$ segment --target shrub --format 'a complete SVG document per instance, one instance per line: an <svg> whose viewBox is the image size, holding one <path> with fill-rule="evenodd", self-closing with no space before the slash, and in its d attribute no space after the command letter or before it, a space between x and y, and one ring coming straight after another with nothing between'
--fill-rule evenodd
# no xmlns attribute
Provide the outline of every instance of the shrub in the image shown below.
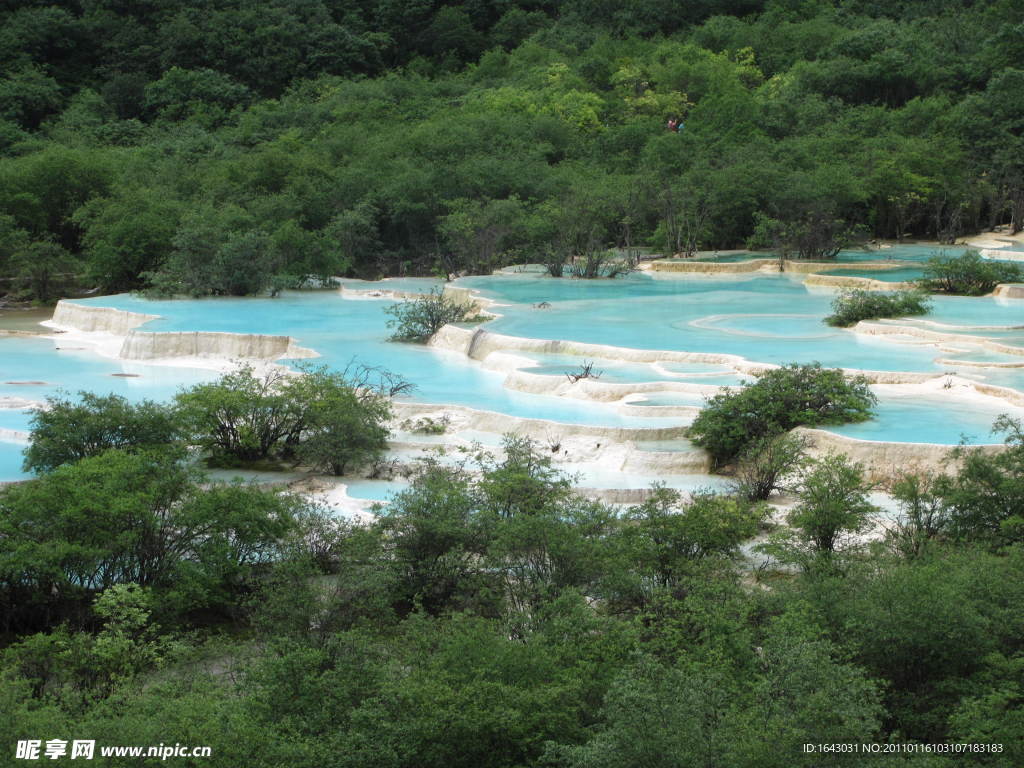
<svg viewBox="0 0 1024 768"><path fill-rule="evenodd" d="M580 380L590 378L595 379L599 379L604 371L593 372L594 363L591 361L583 361L575 372L566 372L567 379L572 383L576 383Z"/></svg>
<svg viewBox="0 0 1024 768"><path fill-rule="evenodd" d="M428 435L438 435L446 433L451 424L451 418L446 414L436 419L425 416L414 419L406 419L399 425L402 429L412 433Z"/></svg>
<svg viewBox="0 0 1024 768"><path fill-rule="evenodd" d="M1006 449L994 455L988 455L974 451L958 450L963 463L958 475L938 477L930 490L941 499L948 522L945 530L955 540L985 542L995 547L1024 542L1024 422L1004 414L997 418L993 426L993 432L1005 435Z"/></svg>
<svg viewBox="0 0 1024 768"><path fill-rule="evenodd" d="M791 475L799 470L807 461L807 440L794 434L782 434L759 439L748 446L740 456L736 470L735 493L749 501L760 501L768 499L773 492L783 490L782 483Z"/></svg>
<svg viewBox="0 0 1024 768"><path fill-rule="evenodd" d="M342 373L331 372L324 368L303 370L305 375L289 383L285 395L304 405L299 426L298 443L294 453L300 462L315 469L342 475L353 466L371 462L380 456L386 448L389 431L386 425L391 415L390 398L376 390L362 385Z"/></svg>
<svg viewBox="0 0 1024 768"><path fill-rule="evenodd" d="M0 563L0 604L4 604L6 627L49 625L81 613L75 609L99 591L130 582L159 590L162 611L174 612L230 602L229 595L241 589L251 569L279 555L281 545L296 527L296 517L306 503L299 497L242 485L204 486L204 477L187 462L180 446L129 452L114 449L59 467L46 475L0 489L0 537L6 554ZM20 599L27 587L36 591L39 601Z"/></svg>
<svg viewBox="0 0 1024 768"><path fill-rule="evenodd" d="M868 498L869 487L865 481L863 465L852 463L844 454L831 454L811 463L797 489L800 503L786 516L789 528L775 533L759 550L774 557L781 563L797 565L805 571L835 573L840 569L844 558L861 548L860 536L871 528L877 510Z"/></svg>
<svg viewBox="0 0 1024 768"><path fill-rule="evenodd" d="M391 316L387 323L387 327L395 330L389 340L402 342L425 343L442 327L447 324L474 320L478 319L475 306L470 302L460 302L444 295L442 289L436 288L428 294L387 307L384 311Z"/></svg>
<svg viewBox="0 0 1024 768"><path fill-rule="evenodd" d="M728 390L709 399L690 429L692 440L709 451L717 464L723 464L735 458L748 446L758 440L785 432L795 427L845 423L869 419L876 399L863 376L847 378L841 370L824 368L818 363L803 365L793 364L766 372L757 382L742 389Z"/></svg>
<svg viewBox="0 0 1024 768"><path fill-rule="evenodd" d="M284 390L287 373L276 368L258 376L251 366L243 366L224 375L215 382L198 384L178 394L176 398L183 425L188 429L193 442L211 453L216 460L251 461L270 458L283 443L297 441L301 420L301 404L287 397Z"/></svg>
<svg viewBox="0 0 1024 768"><path fill-rule="evenodd" d="M833 314L823 319L830 326L848 327L862 320L911 316L927 314L931 309L931 305L925 294L919 290L915 291L878 292L861 289L842 291L832 302Z"/></svg>
<svg viewBox="0 0 1024 768"><path fill-rule="evenodd" d="M30 444L25 453L24 470L39 473L52 471L59 466L97 455L111 448L134 449L171 443L178 439L179 429L173 411L165 406L148 400L134 405L122 397L114 394L103 396L80 391L78 402L59 397L49 397L45 408L36 411L31 420Z"/></svg>
<svg viewBox="0 0 1024 768"><path fill-rule="evenodd" d="M983 259L977 251L969 251L951 260L938 256L928 259L924 275L920 282L921 286L929 291L974 296L990 293L1000 283L1016 282L1024 279L1024 272L1019 265Z"/></svg>
<svg viewBox="0 0 1024 768"><path fill-rule="evenodd" d="M183 423L196 444L209 451L215 461L225 462L295 459L315 468L342 475L351 465L371 461L384 450L388 434L385 424L390 417L390 394L403 389L395 377L375 369L358 368L354 371L332 372L323 367L302 369L303 376L292 376L275 368L259 376L248 366L225 375L216 382L197 385L179 394L176 398ZM375 373L379 379L375 384L371 383Z"/></svg>

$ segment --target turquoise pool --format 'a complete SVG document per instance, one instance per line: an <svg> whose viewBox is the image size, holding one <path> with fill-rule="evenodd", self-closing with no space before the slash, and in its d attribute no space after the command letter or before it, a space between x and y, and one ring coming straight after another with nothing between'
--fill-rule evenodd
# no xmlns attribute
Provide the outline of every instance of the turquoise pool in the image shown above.
<svg viewBox="0 0 1024 768"><path fill-rule="evenodd" d="M1005 413L1017 418L1024 418L1024 409L997 404L968 402L932 397L883 397L876 408L876 418L865 422L828 427L828 431L854 438L869 440L953 444L963 440L972 444L1001 443L1003 437L991 434L991 426L998 415Z"/></svg>
<svg viewBox="0 0 1024 768"><path fill-rule="evenodd" d="M583 342L629 348L729 354L764 363L812 362L858 369L941 373L956 369L935 359L957 357L928 345L862 335L823 325L834 293L806 288L800 275L769 273L694 276L633 274L620 279L592 281L555 279L536 273L512 273L457 281L494 300L501 316L483 326L486 330L517 337ZM388 342L385 310L391 299L346 299L336 291L287 293L278 298L235 298L159 301L128 295L95 297L80 303L161 315L142 329L154 331L200 330L293 335L300 345L316 350L322 357L309 362L341 368L353 361L390 368L418 385L412 398L424 402L460 405L522 417L604 426L654 427L684 423L680 418L641 415L646 408L621 410L614 405L508 390L502 385L507 373L490 370L456 352ZM104 359L65 340L0 337L0 396L38 400L61 389L120 393L132 399L167 399L182 387L214 376L207 371ZM950 418L937 418L912 404L883 401L877 421L851 426L849 434L894 440L918 439L950 444L958 442L961 434L984 435L994 414L950 406ZM1024 346L1024 331L1006 326L1024 325L1024 300L936 296L930 320L955 326L1002 326L984 333L1006 344ZM710 384L737 384L744 378L722 363L628 363L609 361L602 382L681 381ZM981 369L965 366L961 374L1024 390L1024 369ZM581 358L536 355L530 371L550 375L553 385ZM13 477L21 446L0 442L0 479ZM28 415L21 411L0 408L0 428L24 429ZM411 280L382 282L381 290L429 290L437 281ZM690 395L669 392L647 396L648 404L698 404ZM891 250L910 261L926 257L908 245L909 251Z"/></svg>

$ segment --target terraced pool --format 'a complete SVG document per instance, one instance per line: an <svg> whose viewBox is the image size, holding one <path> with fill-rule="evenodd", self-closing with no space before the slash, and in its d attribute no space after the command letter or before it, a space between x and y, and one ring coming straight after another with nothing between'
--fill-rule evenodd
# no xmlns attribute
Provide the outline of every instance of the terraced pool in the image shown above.
<svg viewBox="0 0 1024 768"><path fill-rule="evenodd" d="M460 406L556 423L629 428L660 427L686 423L657 406L701 405L706 386L734 386L749 378L741 363L815 362L852 369L930 374L954 373L1024 391L1024 368L984 368L988 355L1013 362L1015 355L985 349L966 339L962 355L910 335L866 335L823 325L834 292L805 286L802 275L771 273L693 275L636 273L617 280L587 281L551 278L533 270L462 279L456 283L493 302L491 311L501 315L479 328L500 349L506 336L515 364L470 359L460 350L390 343L384 310L392 301L385 292L423 293L441 285L435 280L414 279L369 284L347 280L343 291L288 293L280 297L157 301L130 295L96 297L78 303L157 315L139 331L221 331L237 333L287 335L321 356L312 363L341 368L353 361L391 369L417 384L414 401ZM74 333L62 338L0 337L0 398L38 401L60 389L117 392L131 398L167 399L180 387L215 376L210 370L101 358ZM986 442L994 411L941 396L933 402L883 397L876 421L834 429L837 433L866 439L956 444L963 433ZM1024 347L1024 311L1024 299L936 297L929 322L912 327L994 339L1003 345ZM604 351L595 360L603 385L646 388L624 408L625 391L595 401L554 392L581 361L595 359L593 348L523 351L522 339L599 346ZM11 441L9 431L25 431L30 414L22 408L0 407L0 480L18 477L21 446ZM917 262L928 256L920 249L894 247L889 253L898 261ZM538 375L528 392L518 390L508 377L515 370ZM915 272L916 266L869 273L877 279ZM697 353L700 359L662 359L661 351ZM645 351L642 361L609 347ZM865 260L864 254L850 253L843 260ZM957 358L971 365L950 365Z"/></svg>

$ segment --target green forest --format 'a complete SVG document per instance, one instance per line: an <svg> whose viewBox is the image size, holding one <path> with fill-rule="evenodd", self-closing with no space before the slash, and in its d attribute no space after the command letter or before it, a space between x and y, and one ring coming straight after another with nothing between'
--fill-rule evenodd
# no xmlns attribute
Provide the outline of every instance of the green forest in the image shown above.
<svg viewBox="0 0 1024 768"><path fill-rule="evenodd" d="M697 432L707 442L738 420L757 439L741 458L734 493L699 491L690 498L658 485L644 502L622 509L581 497L545 446L508 434L499 459L481 447L454 463L423 458L410 481L370 524L349 523L310 498L251 485L209 484L201 468L183 459L186 445L206 445L218 458L329 454L337 431L363 439L350 445L369 453L382 450L379 427L388 410L386 390L355 402L366 381L315 370L278 390L248 369L181 392L172 404L129 404L116 396L56 400L36 416L26 461L37 477L0 489L0 741L6 750L18 740L87 738L109 745L178 744L211 748L211 758L172 761L182 765L343 767L752 768L1020 766L1024 749L1024 424L1000 420L1008 450L998 455L971 453L956 470L933 476L904 475L890 489L901 510L882 537L864 539L876 512L863 468L836 454L810 461L798 439L768 427L794 417L799 385L813 391L823 420L857 418L874 400L856 380L843 392L841 372L791 365L734 396L710 403ZM770 526L763 498L781 486L795 495L786 526ZM755 537L773 565L753 571L740 548ZM811 751L804 745L877 745L878 752ZM239 436L224 427L241 422L256 425ZM964 752L944 752L926 745L968 745Z"/></svg>
<svg viewBox="0 0 1024 768"><path fill-rule="evenodd" d="M965 454L942 475L906 475L890 488L900 512L883 536L865 539L876 509L865 469L838 456L810 460L790 427L866 419L874 402L866 383L817 366L789 366L737 394L711 399L693 435L720 461L736 461L736 488L687 496L658 485L645 501L620 508L580 496L544 445L507 434L499 457L480 448L455 463L422 460L407 486L370 524L348 523L311 498L254 485L213 483L187 453L198 445L219 465L298 462L337 475L384 452L392 398L409 384L380 371L310 369L280 387L246 368L157 404L86 393L55 400L35 417L25 463L33 478L0 488L0 765L32 764L13 757L19 740L94 739L101 744L210 746L210 758L99 758L96 765L340 768L940 768L1024 766L1024 424L1003 418L995 426L1005 452ZM329 277L482 274L509 263L595 263L613 249L691 254L701 249L768 248L805 259L876 238L952 241L998 225L1024 229L1024 2L1020 0L467 0L67 0L7 0L0 14L0 299L45 303L82 291L241 296L322 285ZM397 339L421 340L446 320L394 312ZM785 486L794 499L785 526L772 526L763 498ZM886 313L855 294L836 307L838 322ZM827 747L876 744L875 754Z"/></svg>
<svg viewBox="0 0 1024 768"><path fill-rule="evenodd" d="M611 247L650 247L665 253L764 245L807 256L868 238L928 238L946 242L997 224L1024 227L1024 10L1018 0L988 2L907 0L694 0L690 2L485 0L449 5L430 0L136 0L79 0L55 6L42 0L9 0L0 18L0 273L12 296L51 301L71 284L108 291L143 289L165 294L245 295L305 284L327 276L482 273L500 264L584 256Z"/></svg>

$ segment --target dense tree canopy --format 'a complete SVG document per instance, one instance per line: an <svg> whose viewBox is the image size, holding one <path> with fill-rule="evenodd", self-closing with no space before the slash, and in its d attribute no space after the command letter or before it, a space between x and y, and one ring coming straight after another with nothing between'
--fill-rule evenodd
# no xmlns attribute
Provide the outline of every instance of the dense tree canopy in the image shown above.
<svg viewBox="0 0 1024 768"><path fill-rule="evenodd" d="M74 723L102 743L175 741L212 746L214 765L438 766L830 766L863 765L864 754L803 752L807 743L938 743L967 737L992 746L988 751L950 756L919 751L878 763L891 766L1016 765L1020 756L1023 553L1011 535L1019 518L1019 425L1007 421L1011 452L1002 460L976 456L959 473L895 490L906 517L875 545L857 537L874 523L861 470L838 455L801 466L790 522L764 545L784 567L761 573L746 566L739 546L764 528L766 508L738 497L699 491L690 498L656 486L645 502L621 511L581 497L538 444L509 435L498 457L482 451L454 463L428 459L371 526L341 521L297 497L240 485L203 486L176 448L109 449L0 492L0 590L6 635L0 654L0 739L51 732ZM918 528L916 548L905 547L914 511L929 504L947 508L950 527ZM987 491L994 478L1007 485L1000 501Z"/></svg>
<svg viewBox="0 0 1024 768"><path fill-rule="evenodd" d="M648 245L671 252L761 244L799 255L820 256L865 236L954 238L995 223L1024 223L1024 53L1018 4L1011 0L971 3L769 2L530 2L445 5L433 0L287 3L222 0L113 3L82 0L57 7L19 0L0 13L0 207L12 254L0 264L22 294L50 298L55 275L74 275L109 290L148 287L167 293L249 294L337 274L482 271L516 260L549 263L558 275L568 259L583 274L603 274L597 255L610 247ZM667 118L681 119L679 132L665 130Z"/></svg>

